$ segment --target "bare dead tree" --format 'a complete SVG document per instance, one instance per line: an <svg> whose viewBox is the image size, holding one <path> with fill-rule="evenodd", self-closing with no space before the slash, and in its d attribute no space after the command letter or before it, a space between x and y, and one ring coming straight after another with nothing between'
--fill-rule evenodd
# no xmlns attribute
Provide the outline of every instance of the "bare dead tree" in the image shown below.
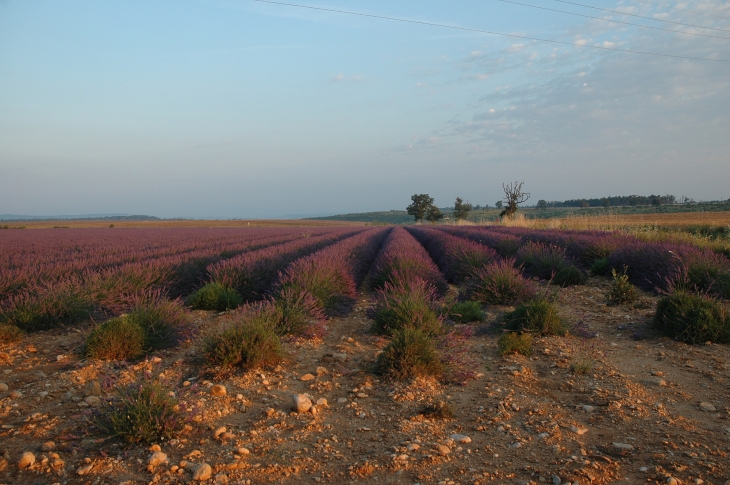
<svg viewBox="0 0 730 485"><path fill-rule="evenodd" d="M507 184L501 184L505 193L505 197L504 202L506 206L500 214L500 217L507 217L511 219L513 218L518 208L518 204L523 203L529 199L530 194L522 191L523 182L518 182L517 181Z"/></svg>

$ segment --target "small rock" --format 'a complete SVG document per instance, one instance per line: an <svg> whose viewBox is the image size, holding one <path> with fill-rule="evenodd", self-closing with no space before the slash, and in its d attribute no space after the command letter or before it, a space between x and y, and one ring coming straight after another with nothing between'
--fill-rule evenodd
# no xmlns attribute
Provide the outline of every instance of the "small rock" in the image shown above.
<svg viewBox="0 0 730 485"><path fill-rule="evenodd" d="M588 429L586 428L571 426L570 430L575 433L579 435L582 435L588 432Z"/></svg>
<svg viewBox="0 0 730 485"><path fill-rule="evenodd" d="M47 441L41 445L41 451L47 452L51 451L56 448L55 447L55 442L51 441Z"/></svg>
<svg viewBox="0 0 730 485"><path fill-rule="evenodd" d="M582 408L583 411L587 413L590 413L594 411L595 409L595 407L590 405L583 405Z"/></svg>
<svg viewBox="0 0 730 485"><path fill-rule="evenodd" d="M412 443L408 445L407 450L410 452L414 452L419 450L420 449L420 445L416 443Z"/></svg>
<svg viewBox="0 0 730 485"><path fill-rule="evenodd" d="M449 436L452 439L456 442L461 444L465 444L470 443L472 441L470 437L462 434L453 434Z"/></svg>
<svg viewBox="0 0 730 485"><path fill-rule="evenodd" d="M36 459L35 455L31 451L23 452L18 462L18 466L20 469L27 468L31 466L35 463Z"/></svg>
<svg viewBox="0 0 730 485"><path fill-rule="evenodd" d="M161 447L159 446L160 445L154 444L150 446L149 451L153 452L157 452L161 451Z"/></svg>
<svg viewBox="0 0 730 485"><path fill-rule="evenodd" d="M338 398L338 404L343 404L347 403L347 398L341 397L342 398Z"/></svg>
<svg viewBox="0 0 730 485"><path fill-rule="evenodd" d="M88 464L83 466L82 466L77 469L76 472L80 476L88 474L92 469L93 468L93 464Z"/></svg>
<svg viewBox="0 0 730 485"><path fill-rule="evenodd" d="M552 481L553 485L560 485L562 480L561 479L560 477L556 475L552 475Z"/></svg>
<svg viewBox="0 0 730 485"><path fill-rule="evenodd" d="M312 415L316 415L318 412L316 406L312 405L309 410L309 411Z"/></svg>
<svg viewBox="0 0 730 485"><path fill-rule="evenodd" d="M246 455L250 454L250 452L247 448L243 447L237 449L237 453L240 455Z"/></svg>
<svg viewBox="0 0 730 485"><path fill-rule="evenodd" d="M4 457L0 457L0 472L4 472L8 467L8 462Z"/></svg>
<svg viewBox="0 0 730 485"><path fill-rule="evenodd" d="M233 433L227 432L224 433L220 435L220 440L226 442L224 441L229 441L235 439L236 436Z"/></svg>
<svg viewBox="0 0 730 485"><path fill-rule="evenodd" d="M439 444L436 448L440 455L444 456L450 454L451 452L450 448L449 447L445 445Z"/></svg>
<svg viewBox="0 0 730 485"><path fill-rule="evenodd" d="M324 367L317 367L316 370L317 377L318 376L326 375L328 372L326 368Z"/></svg>
<svg viewBox="0 0 730 485"><path fill-rule="evenodd" d="M305 413L309 411L312 406L312 402L311 402L310 398L302 394L296 394L292 396L293 400L293 407L296 412L301 413Z"/></svg>
<svg viewBox="0 0 730 485"><path fill-rule="evenodd" d="M368 397L368 395L364 393L361 392L356 394L356 397L360 399L364 399Z"/></svg>
<svg viewBox="0 0 730 485"><path fill-rule="evenodd" d="M679 483L678 480L671 476L669 476L668 478L667 476L665 483L669 485L676 485Z"/></svg>
<svg viewBox="0 0 730 485"><path fill-rule="evenodd" d="M667 385L666 381L664 379L656 378L650 378L652 379L648 379L644 380L644 383L649 386L664 387L668 386Z"/></svg>
<svg viewBox="0 0 730 485"><path fill-rule="evenodd" d="M633 450L633 446L632 445L618 442L613 442L615 443L612 443L614 448L617 450L622 451L628 451Z"/></svg>
<svg viewBox="0 0 730 485"><path fill-rule="evenodd" d="M339 361L343 362L347 360L348 358L347 354L345 353L334 353L333 355L333 359Z"/></svg>
<svg viewBox="0 0 730 485"><path fill-rule="evenodd" d="M157 452L153 452L150 456L148 460L148 465L151 467L156 467L168 463L168 458L166 454L162 452L158 451Z"/></svg>
<svg viewBox="0 0 730 485"><path fill-rule="evenodd" d="M89 406L93 406L97 405L101 402L100 398L94 395L89 395L91 396L87 396L84 400Z"/></svg>
<svg viewBox="0 0 730 485"><path fill-rule="evenodd" d="M649 468L645 466L639 468L639 471L643 473L648 472Z"/></svg>
<svg viewBox="0 0 730 485"><path fill-rule="evenodd" d="M85 388L84 393L85 397L92 396L101 396L102 394L101 384L97 381L93 381L89 382Z"/></svg>
<svg viewBox="0 0 730 485"><path fill-rule="evenodd" d="M226 427L220 426L222 427L218 427L213 433L213 437L217 440L221 438L221 434L222 436L227 431Z"/></svg>
<svg viewBox="0 0 730 485"><path fill-rule="evenodd" d="M318 400L317 398L316 405L319 407L325 407L329 404L328 403L327 399L323 398L319 398Z"/></svg>
<svg viewBox="0 0 730 485"><path fill-rule="evenodd" d="M4 383L0 382L0 392L7 392L8 390L8 385Z"/></svg>
<svg viewBox="0 0 730 485"><path fill-rule="evenodd" d="M310 381L315 379L315 377L313 374L309 373L306 374L300 377L300 381Z"/></svg>
<svg viewBox="0 0 730 485"><path fill-rule="evenodd" d="M693 481L695 485L701 485L705 482L701 479L698 478Z"/></svg>
<svg viewBox="0 0 730 485"><path fill-rule="evenodd" d="M716 412L716 409L714 405L710 403L706 402L702 402L699 404L699 408L701 411L708 412Z"/></svg>
<svg viewBox="0 0 730 485"><path fill-rule="evenodd" d="M550 434L545 432L538 434L538 437L542 439L546 439L550 437Z"/></svg>
<svg viewBox="0 0 730 485"><path fill-rule="evenodd" d="M19 391L15 390L11 392L10 391L9 397L12 399L19 399L22 397L22 393Z"/></svg>
<svg viewBox="0 0 730 485"><path fill-rule="evenodd" d="M193 474L193 480L201 481L205 481L211 478L212 473L212 469L210 465L206 463L201 463L195 470Z"/></svg>
<svg viewBox="0 0 730 485"><path fill-rule="evenodd" d="M216 474L214 479L214 483L218 485L224 485L228 483L229 483L229 479L227 475L224 473L219 473L217 474Z"/></svg>
<svg viewBox="0 0 730 485"><path fill-rule="evenodd" d="M209 392L211 396L218 397L222 397L226 395L227 393L226 387L220 384L216 384L211 387Z"/></svg>

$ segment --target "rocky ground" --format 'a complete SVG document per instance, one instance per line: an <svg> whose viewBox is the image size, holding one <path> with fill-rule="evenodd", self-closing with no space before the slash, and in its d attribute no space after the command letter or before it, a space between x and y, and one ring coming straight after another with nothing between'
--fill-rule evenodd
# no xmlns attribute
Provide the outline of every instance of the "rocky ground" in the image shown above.
<svg viewBox="0 0 730 485"><path fill-rule="evenodd" d="M650 324L657 298L644 294L639 304L630 307L605 305L609 280L593 277L586 286L560 289L558 305L566 320L584 336L536 338L533 356L499 356L492 322L507 308L490 307L488 324L478 326L468 342L477 377L464 385L422 380L407 384L387 382L370 372L374 360L386 341L368 333L370 299L360 300L351 316L328 321L328 333L321 339L287 342L288 361L274 369L233 376L217 382L200 374L198 341L130 365L83 361L76 352L90 329L76 328L33 334L21 342L0 347L0 455L0 484L106 484L185 483L203 480L213 483L317 483L480 484L485 483L536 484L648 482L730 484L730 347L718 345L689 346L657 336ZM150 446L131 446L104 438L90 420L113 387L148 374L162 379L190 410L187 431L177 438ZM225 323L228 315L194 314L203 330ZM306 394L301 410L295 412L293 396ZM434 409L453 409L453 418L428 412ZM571 367L585 370L595 363L585 375L572 372Z"/></svg>

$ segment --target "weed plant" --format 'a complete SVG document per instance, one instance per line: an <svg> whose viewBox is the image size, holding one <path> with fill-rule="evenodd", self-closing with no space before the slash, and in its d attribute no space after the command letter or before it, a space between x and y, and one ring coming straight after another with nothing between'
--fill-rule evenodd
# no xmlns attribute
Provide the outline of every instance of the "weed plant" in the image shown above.
<svg viewBox="0 0 730 485"><path fill-rule="evenodd" d="M619 274L615 269L611 269L612 273L613 283L606 297L609 305L627 304L632 303L638 299L638 293L636 289L629 281L629 277L626 273L628 268L624 266L624 271Z"/></svg>
<svg viewBox="0 0 730 485"><path fill-rule="evenodd" d="M544 298L539 298L517 306L515 310L504 315L503 321L508 328L515 330L525 330L542 335L561 335L565 333L565 327L553 303Z"/></svg>
<svg viewBox="0 0 730 485"><path fill-rule="evenodd" d="M590 271L595 275L599 276L603 276L607 274L610 268L609 262L608 258L601 258L603 259L598 259L593 262L590 267Z"/></svg>
<svg viewBox="0 0 730 485"><path fill-rule="evenodd" d="M378 358L377 367L381 373L395 380L405 380L422 376L430 376L439 377L444 373L445 367L432 336L418 328L407 327L393 331L391 341Z"/></svg>
<svg viewBox="0 0 730 485"><path fill-rule="evenodd" d="M449 310L448 316L452 320L459 323L482 322L485 320L485 315L480 303L477 301L465 301L454 304Z"/></svg>
<svg viewBox="0 0 730 485"><path fill-rule="evenodd" d="M23 337L23 331L18 327L14 325L6 324L0 324L0 344L12 343L21 340Z"/></svg>
<svg viewBox="0 0 730 485"><path fill-rule="evenodd" d="M516 256L517 262L525 268L525 272L530 275L545 279L551 279L553 283L562 286L566 286L584 284L587 279L586 275L573 264L568 258L565 253L565 249L552 244L546 244L539 242L529 242L520 248Z"/></svg>
<svg viewBox="0 0 730 485"><path fill-rule="evenodd" d="M533 337L530 333L518 332L506 332L501 335L498 341L498 347L501 355L516 354L520 354L526 356L530 356L532 352Z"/></svg>
<svg viewBox="0 0 730 485"><path fill-rule="evenodd" d="M188 297L187 302L191 309L198 310L206 310L225 311L233 309L242 304L243 300L240 295L235 289L227 287L220 283L211 282L201 288Z"/></svg>
<svg viewBox="0 0 730 485"><path fill-rule="evenodd" d="M534 297L534 291L528 281L522 276L521 269L515 267L515 260L512 258L491 263L476 271L467 284L467 292L471 298L487 304L497 304L506 305L518 303Z"/></svg>
<svg viewBox="0 0 730 485"><path fill-rule="evenodd" d="M666 335L676 340L692 344L703 343L707 341L718 343L730 343L730 316L727 310L717 301L705 295L694 294L679 290L663 297L659 300L654 318L654 323L657 328Z"/></svg>
<svg viewBox="0 0 730 485"><path fill-rule="evenodd" d="M120 439L131 444L148 444L170 439L176 436L184 429L185 417L179 410L179 404L176 398L170 395L170 390L155 381L147 380L118 389L114 401L105 405L94 423L112 437Z"/></svg>
<svg viewBox="0 0 730 485"><path fill-rule="evenodd" d="M443 402L433 403L425 406L419 410L419 414L430 419L437 419L442 420L453 419L455 416L455 408L453 404L441 401Z"/></svg>
<svg viewBox="0 0 730 485"><path fill-rule="evenodd" d="M569 364L570 371L574 374L582 375L589 374L593 369L595 365L595 359L589 355L581 354L572 358Z"/></svg>

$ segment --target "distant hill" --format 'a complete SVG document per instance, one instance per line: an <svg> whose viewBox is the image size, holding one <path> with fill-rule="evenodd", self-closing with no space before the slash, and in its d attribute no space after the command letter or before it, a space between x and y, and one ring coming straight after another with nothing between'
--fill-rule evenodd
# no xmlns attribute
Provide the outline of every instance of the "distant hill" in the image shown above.
<svg viewBox="0 0 730 485"><path fill-rule="evenodd" d="M79 220L94 220L127 221L160 220L159 218L153 216L141 215L117 214L88 214L74 215L36 216L7 214L0 214L0 220L7 221L15 221L19 222L30 221L46 221Z"/></svg>
<svg viewBox="0 0 730 485"><path fill-rule="evenodd" d="M394 224L403 224L413 222L413 217L405 211L391 210L393 211L370 212L341 214L329 216L315 217L306 218L303 220L325 220L338 221L361 222L375 223Z"/></svg>

